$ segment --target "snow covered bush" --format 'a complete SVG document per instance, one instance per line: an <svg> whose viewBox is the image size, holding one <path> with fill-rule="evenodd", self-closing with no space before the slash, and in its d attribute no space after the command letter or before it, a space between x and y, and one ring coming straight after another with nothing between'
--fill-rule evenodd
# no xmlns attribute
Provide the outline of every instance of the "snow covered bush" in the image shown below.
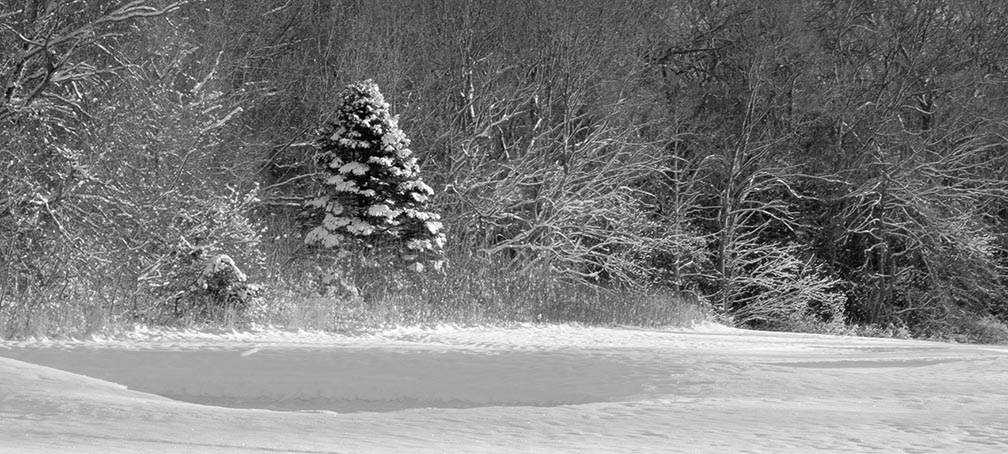
<svg viewBox="0 0 1008 454"><path fill-rule="evenodd" d="M196 287L207 294L214 300L225 304L234 302L244 305L257 293L255 289L246 284L247 276L237 266L231 257L225 254L218 254L206 261L199 278L196 282Z"/></svg>
<svg viewBox="0 0 1008 454"><path fill-rule="evenodd" d="M419 272L428 266L441 269L440 252L446 240L439 214L428 211L427 206L434 193L420 178L418 164L409 147L409 141L398 126L397 118L390 115L388 106L374 81L367 80L349 85L343 94L334 118L321 132L318 141L318 163L324 176L321 194L307 202L307 206L315 212L311 223L315 226L306 234L305 243L343 250L354 248L395 250L406 266Z"/></svg>
<svg viewBox="0 0 1008 454"><path fill-rule="evenodd" d="M200 315L214 319L220 319L230 311L235 315L241 316L245 314L253 304L262 294L262 287L248 282L248 278L235 263L231 257L225 254L213 254L203 260L202 268L195 283L188 290L188 295L194 304L193 309Z"/></svg>
<svg viewBox="0 0 1008 454"><path fill-rule="evenodd" d="M229 310L233 310L238 315L244 314L254 303L258 303L263 292L262 286L248 282L247 276L228 254L214 253L211 248L204 246L193 246L183 238L175 247L173 253L166 256L161 274L163 280L157 285L152 285L152 290L163 302L162 314L171 319L185 319L201 318L218 319Z"/></svg>
<svg viewBox="0 0 1008 454"><path fill-rule="evenodd" d="M261 240L257 225L246 215L257 202L255 187L248 191L229 190L216 194L203 194L201 199L193 193L167 200L162 204L150 208L144 221L152 230L143 237L148 246L142 269L136 279L142 294L152 297L145 307L137 307L138 313L170 321L182 318L211 317L221 313L220 308L229 307L244 309L254 298L255 288L239 268L255 272L262 264Z"/></svg>

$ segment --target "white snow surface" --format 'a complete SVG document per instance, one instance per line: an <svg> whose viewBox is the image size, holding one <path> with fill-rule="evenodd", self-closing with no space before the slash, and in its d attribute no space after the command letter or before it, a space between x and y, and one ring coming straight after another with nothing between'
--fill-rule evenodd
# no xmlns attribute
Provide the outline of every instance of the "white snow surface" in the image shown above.
<svg viewBox="0 0 1008 454"><path fill-rule="evenodd" d="M115 337L70 341L0 341L0 452L132 453L137 452L292 452L296 453L437 452L626 452L817 452L1008 453L1008 347L745 331L710 325L687 330L658 330L529 325L509 328L402 328L356 335L258 330L243 332L138 329Z"/></svg>

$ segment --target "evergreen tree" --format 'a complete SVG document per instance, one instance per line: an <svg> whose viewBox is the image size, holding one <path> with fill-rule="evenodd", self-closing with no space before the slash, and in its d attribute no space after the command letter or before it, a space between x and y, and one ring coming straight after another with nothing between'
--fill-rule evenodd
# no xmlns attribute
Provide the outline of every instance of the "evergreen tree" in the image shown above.
<svg viewBox="0 0 1008 454"><path fill-rule="evenodd" d="M397 118L390 115L388 106L374 81L368 80L347 85L333 120L323 128L317 141L319 165L326 176L322 183L322 193L306 204L317 211L316 226L306 234L305 242L329 248L363 247L368 249L390 247L398 250L412 269L419 271L424 268L423 261L430 261L438 269L441 262L436 259L445 241L440 215L426 210L434 191L420 179L418 165L409 148L409 141L398 126Z"/></svg>

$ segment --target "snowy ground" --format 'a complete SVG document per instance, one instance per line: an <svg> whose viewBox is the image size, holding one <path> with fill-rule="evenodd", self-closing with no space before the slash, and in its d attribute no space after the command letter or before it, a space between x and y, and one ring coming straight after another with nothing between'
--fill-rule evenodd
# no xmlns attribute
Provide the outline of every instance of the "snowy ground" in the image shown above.
<svg viewBox="0 0 1008 454"><path fill-rule="evenodd" d="M955 345L923 342L751 332L711 326L685 332L552 326L505 329L402 329L358 336L271 332L246 333L138 332L117 338L72 342L0 342L0 452L212 452L341 452L823 452L1008 453L1008 347Z"/></svg>

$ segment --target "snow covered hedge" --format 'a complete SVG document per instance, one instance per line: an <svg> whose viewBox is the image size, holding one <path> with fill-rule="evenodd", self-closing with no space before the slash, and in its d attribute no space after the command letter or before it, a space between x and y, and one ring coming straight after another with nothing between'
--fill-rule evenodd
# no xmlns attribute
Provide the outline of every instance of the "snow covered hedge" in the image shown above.
<svg viewBox="0 0 1008 454"><path fill-rule="evenodd" d="M421 271L428 265L441 269L440 251L446 241L439 215L428 210L427 206L435 192L420 179L417 161L408 147L410 142L400 128L396 117L391 116L388 106L374 81L367 80L347 85L332 121L323 128L317 141L319 165L324 176L321 193L306 203L315 213L314 226L305 237L305 243L341 249L357 246L367 248L390 247L400 252L400 256L412 270Z"/></svg>

